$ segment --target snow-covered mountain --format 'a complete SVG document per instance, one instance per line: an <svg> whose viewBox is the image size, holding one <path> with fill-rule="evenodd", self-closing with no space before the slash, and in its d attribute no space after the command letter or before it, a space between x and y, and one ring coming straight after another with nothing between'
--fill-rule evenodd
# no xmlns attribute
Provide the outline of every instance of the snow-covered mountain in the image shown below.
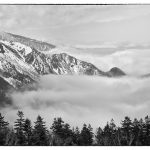
<svg viewBox="0 0 150 150"><path fill-rule="evenodd" d="M94 75L110 77L116 77L125 75L125 73L118 68L113 68L109 71L108 72L104 72L102 71L92 64L78 59L65 53L56 53L58 54L51 53L51 50L56 47L55 45L49 44L45 42L42 42L21 36L16 35L8 33L4 32L0 33L0 78L7 82L8 83L15 88L21 87L29 84L33 82L38 80L39 76L46 74L52 74L61 75L66 74L75 75L73 74L82 75ZM45 51L49 51L49 53L44 53Z"/></svg>
<svg viewBox="0 0 150 150"><path fill-rule="evenodd" d="M48 42L44 42L33 39L18 35L10 33L4 32L0 32L0 39L6 41L10 41L11 43L11 41L20 43L33 48L37 49L41 51L45 51L49 50L56 47L55 46L55 45L47 43Z"/></svg>

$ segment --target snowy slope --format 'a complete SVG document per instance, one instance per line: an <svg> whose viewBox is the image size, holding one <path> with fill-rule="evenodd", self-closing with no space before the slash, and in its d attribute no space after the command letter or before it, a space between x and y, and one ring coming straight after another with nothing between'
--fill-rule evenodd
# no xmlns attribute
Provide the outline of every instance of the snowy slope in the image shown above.
<svg viewBox="0 0 150 150"><path fill-rule="evenodd" d="M7 43L4 44L4 42L0 42L0 75L14 87L18 87L36 80L38 76L38 75L33 66L26 63L21 55L14 49L13 49L7 45L6 45Z"/></svg>
<svg viewBox="0 0 150 150"><path fill-rule="evenodd" d="M56 48L56 47L46 43L42 43L35 40L34 39L32 44L31 39L29 39L21 36L16 36L11 34L6 33L1 35L0 36L0 77L1 77L11 85L16 88L19 87L30 84L38 79L40 75L49 74L56 74L64 75L62 74L81 75L94 75L110 77L116 77L125 75L125 73L118 68L111 69L109 72L104 72L102 71L92 64L75 58L75 57L68 55L67 53L61 52L61 50ZM43 46L44 50L40 50ZM25 40L27 42L21 42Z"/></svg>

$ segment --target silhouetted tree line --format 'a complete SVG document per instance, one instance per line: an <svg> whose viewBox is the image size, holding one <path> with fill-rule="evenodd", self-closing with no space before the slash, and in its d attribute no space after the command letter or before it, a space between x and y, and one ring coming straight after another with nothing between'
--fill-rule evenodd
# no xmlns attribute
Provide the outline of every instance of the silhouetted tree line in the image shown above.
<svg viewBox="0 0 150 150"><path fill-rule="evenodd" d="M150 145L150 119L147 115L144 119L139 120L135 119L132 121L129 117L125 117L123 121L121 121L121 126L119 127L116 126L113 119L104 126L104 128L98 127L94 135L93 130L90 124L88 125L84 124L81 130L77 127L72 129L69 124L64 122L61 118L54 118L53 123L48 131L46 125L41 116L38 116L32 127L31 121L27 118L25 119L22 111L18 111L17 116L18 114L18 118L14 124L14 128L10 127L8 122L4 118L0 112L0 145L7 146L63 146L117 146L142 146L146 145L146 146Z"/></svg>

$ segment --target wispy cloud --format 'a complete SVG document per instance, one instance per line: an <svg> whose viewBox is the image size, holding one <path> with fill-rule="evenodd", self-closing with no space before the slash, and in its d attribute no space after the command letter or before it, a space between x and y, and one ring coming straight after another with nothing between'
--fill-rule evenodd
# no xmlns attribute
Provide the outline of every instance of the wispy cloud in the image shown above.
<svg viewBox="0 0 150 150"><path fill-rule="evenodd" d="M149 39L149 33L146 26L149 26L150 23L148 17L149 19L150 11L149 6L141 5L120 5L122 6L117 5L109 6L102 5L96 6L98 5L92 6L81 6L75 5L71 6L61 5L26 5L2 5L0 8L0 16L1 22L0 26L1 30L29 36L36 38L40 38L49 40L53 38L55 40L56 38L59 42L66 43L76 43L80 44L85 42L86 43L98 41L106 41L104 42L115 40L113 41L120 40L124 40L124 39L144 41ZM140 37L146 33L147 33L145 37ZM121 21L126 21L125 23ZM145 20L142 19L145 17ZM112 35L116 34L116 36Z"/></svg>
<svg viewBox="0 0 150 150"><path fill-rule="evenodd" d="M17 28L27 27L28 28L33 27L37 28L43 26L43 27L48 26L46 27L57 26L74 25L76 24L90 22L98 22L100 23L105 22L118 21L137 16L139 16L150 13L149 8L146 6L139 6L141 7L135 6L84 6L62 6L64 5L57 6L53 6L47 5L49 6L31 5L15 5L10 6L8 5L2 5L4 6L0 6L0 10L1 10L0 16L2 20L1 25L3 27L5 27L5 23L8 24L7 21L12 20L14 20L11 22L17 22L14 24L12 24L12 29L16 27L15 25L19 22ZM33 23L35 24L30 24ZM7 29L7 24L6 27Z"/></svg>
<svg viewBox="0 0 150 150"><path fill-rule="evenodd" d="M108 23L114 21L118 21L125 20L125 18L120 16L113 18L101 19L96 21L96 22L103 23Z"/></svg>

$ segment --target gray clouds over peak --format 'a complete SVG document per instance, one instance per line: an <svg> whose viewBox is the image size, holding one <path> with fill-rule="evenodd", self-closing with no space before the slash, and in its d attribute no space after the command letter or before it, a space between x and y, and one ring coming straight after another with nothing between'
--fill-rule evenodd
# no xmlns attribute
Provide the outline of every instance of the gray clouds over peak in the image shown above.
<svg viewBox="0 0 150 150"><path fill-rule="evenodd" d="M141 42L145 41L148 42L148 38L150 34L147 29L150 23L149 20L150 15L150 11L149 6L141 5L115 5L111 6L99 5L92 6L66 5L0 5L0 16L1 22L0 26L1 30L24 35L35 38L39 39L43 39L48 41L55 40L62 43L70 44L83 44L90 43L95 44L100 42L117 41L124 41L128 40L132 42Z"/></svg>

